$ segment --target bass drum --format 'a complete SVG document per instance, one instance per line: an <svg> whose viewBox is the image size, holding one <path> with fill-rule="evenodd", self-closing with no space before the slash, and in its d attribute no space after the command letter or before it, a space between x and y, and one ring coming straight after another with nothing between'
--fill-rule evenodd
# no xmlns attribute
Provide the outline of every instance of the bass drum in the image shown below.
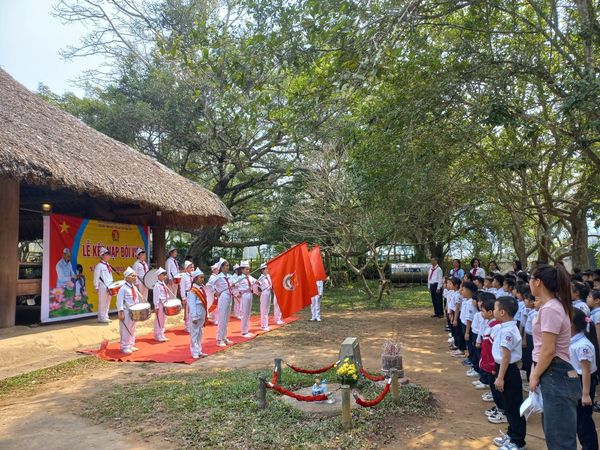
<svg viewBox="0 0 600 450"><path fill-rule="evenodd" d="M142 279L144 285L151 291L158 280L157 269L154 269L149 271L144 275L143 281Z"/></svg>

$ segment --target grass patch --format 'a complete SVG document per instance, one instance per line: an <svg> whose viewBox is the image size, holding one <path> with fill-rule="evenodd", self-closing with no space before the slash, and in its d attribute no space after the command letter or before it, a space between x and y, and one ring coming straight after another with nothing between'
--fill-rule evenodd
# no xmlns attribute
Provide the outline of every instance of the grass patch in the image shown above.
<svg viewBox="0 0 600 450"><path fill-rule="evenodd" d="M51 367L37 370L16 376L0 380L0 398L32 391L48 383L81 373L83 371L109 365L109 363L92 356L83 357L64 362Z"/></svg>
<svg viewBox="0 0 600 450"><path fill-rule="evenodd" d="M324 309L329 310L353 310L376 309L398 309L423 308L431 306L431 300L429 292L425 286L413 286L392 288L390 295L384 294L380 303L378 305L374 298L367 301L364 287L359 283L342 286L333 288L325 289L322 304ZM377 282L370 282L370 288L376 293L377 286Z"/></svg>
<svg viewBox="0 0 600 450"><path fill-rule="evenodd" d="M389 396L376 408L360 408L353 411L354 427L350 433L342 433L340 417L314 418L284 403L276 392L268 390L268 406L266 410L257 409L255 401L259 375L269 378L272 374L258 371L233 370L198 374L169 375L142 384L120 385L94 398L85 413L88 417L128 430L144 430L147 435L159 434L182 448L248 448L252 449L281 448L343 448L354 449L375 448L394 437L394 429L389 418L407 415L430 416L436 408L428 391L418 386L408 386L401 389L402 402L395 406ZM283 369L283 385L292 389L302 386L311 386L315 377ZM365 380L362 396L373 399L381 389ZM333 372L324 375L333 380Z"/></svg>

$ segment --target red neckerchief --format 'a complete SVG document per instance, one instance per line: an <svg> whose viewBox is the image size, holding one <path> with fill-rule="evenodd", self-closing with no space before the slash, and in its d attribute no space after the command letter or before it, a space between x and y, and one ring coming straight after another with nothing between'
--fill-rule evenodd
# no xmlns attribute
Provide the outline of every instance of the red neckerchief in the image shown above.
<svg viewBox="0 0 600 450"><path fill-rule="evenodd" d="M435 270L437 269L438 265L434 266L432 266L429 276L429 281L431 281L431 279Z"/></svg>
<svg viewBox="0 0 600 450"><path fill-rule="evenodd" d="M476 276L478 270L477 268L473 268L471 272L472 275L475 276Z"/></svg>
<svg viewBox="0 0 600 450"><path fill-rule="evenodd" d="M147 271L147 269L145 261L141 261L142 267L143 265L144 273L148 272Z"/></svg>
<svg viewBox="0 0 600 450"><path fill-rule="evenodd" d="M128 283L127 284L131 289L132 299L134 304L137 304L137 296L136 291L134 287Z"/></svg>

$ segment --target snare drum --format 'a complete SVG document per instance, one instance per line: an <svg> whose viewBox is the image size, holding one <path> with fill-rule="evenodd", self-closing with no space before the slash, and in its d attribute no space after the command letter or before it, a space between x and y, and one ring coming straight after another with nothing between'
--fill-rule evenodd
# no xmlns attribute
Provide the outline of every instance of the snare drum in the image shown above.
<svg viewBox="0 0 600 450"><path fill-rule="evenodd" d="M175 298L171 298L173 299L168 299L163 303L165 315L169 316L173 316L177 315L181 312L182 308L182 304L180 300Z"/></svg>
<svg viewBox="0 0 600 450"><path fill-rule="evenodd" d="M121 287L126 283L125 280L122 280L111 283L107 288L111 296L116 296Z"/></svg>
<svg viewBox="0 0 600 450"><path fill-rule="evenodd" d="M174 274L173 280L175 284L179 285L181 282L182 278L184 274L180 274L182 273L175 275Z"/></svg>
<svg viewBox="0 0 600 450"><path fill-rule="evenodd" d="M133 321L144 321L150 318L151 313L150 304L148 303L141 303L132 305L129 309L130 316Z"/></svg>

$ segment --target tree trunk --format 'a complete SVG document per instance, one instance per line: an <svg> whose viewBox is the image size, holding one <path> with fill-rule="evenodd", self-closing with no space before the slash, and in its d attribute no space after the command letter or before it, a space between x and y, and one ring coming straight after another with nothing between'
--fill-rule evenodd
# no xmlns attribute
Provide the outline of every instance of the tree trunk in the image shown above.
<svg viewBox="0 0 600 450"><path fill-rule="evenodd" d="M549 251L550 244L551 242L549 234L549 225L544 216L539 214L538 240L539 244L538 255L538 260L548 263L551 261L551 257Z"/></svg>
<svg viewBox="0 0 600 450"><path fill-rule="evenodd" d="M444 256L444 244L437 242L433 242L428 244L428 248L430 255L430 257L436 257L440 258L440 264L443 260Z"/></svg>
<svg viewBox="0 0 600 450"><path fill-rule="evenodd" d="M522 231L522 222L518 221L516 215L511 212L512 219L511 234L513 246L517 257L522 263L524 267L527 267L527 253L526 246L524 238Z"/></svg>
<svg viewBox="0 0 600 450"><path fill-rule="evenodd" d="M588 247L588 230L586 216L586 210L583 208L578 208L572 212L569 218L569 222L571 226L572 256L572 264L573 268L578 268L583 270L589 268Z"/></svg>
<svg viewBox="0 0 600 450"><path fill-rule="evenodd" d="M414 258L414 262L423 262L427 261L426 247L425 244L415 244L414 247L414 251L415 253Z"/></svg>
<svg viewBox="0 0 600 450"><path fill-rule="evenodd" d="M206 228L202 229L196 234L196 238L192 243L190 247L189 252L195 265L198 267L205 267L211 265L212 253L213 247L218 243L221 233L221 227L215 228Z"/></svg>

